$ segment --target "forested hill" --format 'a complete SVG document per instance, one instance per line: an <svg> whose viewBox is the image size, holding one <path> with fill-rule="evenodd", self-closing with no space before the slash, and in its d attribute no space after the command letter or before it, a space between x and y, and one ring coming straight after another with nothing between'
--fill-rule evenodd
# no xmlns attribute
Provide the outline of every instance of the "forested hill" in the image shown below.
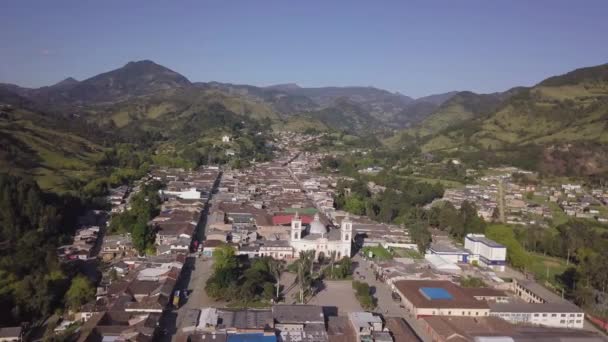
<svg viewBox="0 0 608 342"><path fill-rule="evenodd" d="M390 145L397 147L416 143L424 152L443 153L499 162L521 162L520 166L535 168L557 174L591 174L604 173L608 168L608 94L608 64L580 69L563 75L552 77L529 88L515 88L505 93L489 94L459 93L441 105L439 109L415 127L400 133L388 141Z"/></svg>
<svg viewBox="0 0 608 342"><path fill-rule="evenodd" d="M74 270L58 264L55 247L68 240L74 231L77 216L81 211L81 202L76 198L69 196L60 196L43 192L33 181L0 173L0 309L0 323L14 325L48 316L58 307L63 306Z"/></svg>

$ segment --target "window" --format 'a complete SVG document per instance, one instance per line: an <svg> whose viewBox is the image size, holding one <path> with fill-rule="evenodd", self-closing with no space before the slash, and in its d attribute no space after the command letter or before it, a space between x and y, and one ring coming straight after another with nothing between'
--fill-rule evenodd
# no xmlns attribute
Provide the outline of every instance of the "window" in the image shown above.
<svg viewBox="0 0 608 342"><path fill-rule="evenodd" d="M480 315L479 314L479 312L476 312L476 316Z"/></svg>
<svg viewBox="0 0 608 342"><path fill-rule="evenodd" d="M448 315L451 315L451 311L448 311Z"/></svg>
<svg viewBox="0 0 608 342"><path fill-rule="evenodd" d="M543 312L542 317L547 317L547 315L548 314L544 313Z"/></svg>
<svg viewBox="0 0 608 342"><path fill-rule="evenodd" d="M566 314L561 314L561 317L566 317Z"/></svg>
<svg viewBox="0 0 608 342"><path fill-rule="evenodd" d="M463 312L462 310L462 316L466 315L465 314L464 310Z"/></svg>
<svg viewBox="0 0 608 342"><path fill-rule="evenodd" d="M582 317L582 314L580 313L576 315L578 316L576 317Z"/></svg>
<svg viewBox="0 0 608 342"><path fill-rule="evenodd" d="M534 317L538 317L540 315L536 313L535 315L534 313Z"/></svg>
<svg viewBox="0 0 608 342"><path fill-rule="evenodd" d="M565 323L565 320L560 320L560 323L563 324Z"/></svg>
<svg viewBox="0 0 608 342"><path fill-rule="evenodd" d="M556 317L558 315L556 314L552 314L551 317Z"/></svg>
<svg viewBox="0 0 608 342"><path fill-rule="evenodd" d="M576 320L576 323L581 323L581 320Z"/></svg>
<svg viewBox="0 0 608 342"><path fill-rule="evenodd" d="M570 317L574 317L575 316L572 312L570 315Z"/></svg>

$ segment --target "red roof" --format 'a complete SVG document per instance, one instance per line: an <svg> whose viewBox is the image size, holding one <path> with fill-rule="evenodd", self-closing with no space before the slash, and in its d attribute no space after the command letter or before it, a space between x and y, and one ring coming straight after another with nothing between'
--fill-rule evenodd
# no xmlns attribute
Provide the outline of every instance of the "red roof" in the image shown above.
<svg viewBox="0 0 608 342"><path fill-rule="evenodd" d="M294 214L279 214L281 215L276 215L272 217L273 226L274 225L290 225L293 217L296 215ZM301 219L303 224L309 224L312 222L313 218L312 216L302 215L300 215L300 219Z"/></svg>

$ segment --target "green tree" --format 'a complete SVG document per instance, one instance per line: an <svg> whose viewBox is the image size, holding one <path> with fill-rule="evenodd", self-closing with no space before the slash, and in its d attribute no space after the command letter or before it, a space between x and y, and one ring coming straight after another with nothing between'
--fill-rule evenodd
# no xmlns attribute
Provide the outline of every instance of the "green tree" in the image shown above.
<svg viewBox="0 0 608 342"><path fill-rule="evenodd" d="M226 270L233 270L237 268L237 260L235 250L232 246L226 245L222 245L215 249L213 253L214 268L216 272Z"/></svg>
<svg viewBox="0 0 608 342"><path fill-rule="evenodd" d="M75 309L79 308L82 305L91 300L95 298L95 289L91 282L85 277L81 275L79 275L73 278L69 289L65 295L65 299L66 303L70 308Z"/></svg>

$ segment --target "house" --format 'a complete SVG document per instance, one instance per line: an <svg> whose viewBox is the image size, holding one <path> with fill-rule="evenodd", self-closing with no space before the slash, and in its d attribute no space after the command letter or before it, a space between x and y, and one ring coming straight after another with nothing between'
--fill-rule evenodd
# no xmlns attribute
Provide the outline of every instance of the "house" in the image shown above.
<svg viewBox="0 0 608 342"><path fill-rule="evenodd" d="M348 314L349 320L354 329L356 335L359 340L363 340L367 337L369 340L374 332L381 332L383 329L383 324L382 319L378 316L376 316L369 312L350 312Z"/></svg>
<svg viewBox="0 0 608 342"><path fill-rule="evenodd" d="M0 328L0 342L19 342L22 340L23 334L23 329L20 327L3 327L5 328Z"/></svg>
<svg viewBox="0 0 608 342"><path fill-rule="evenodd" d="M100 253L102 260L107 262L119 258L136 255L136 251L133 245L132 240L130 234L123 234L119 235L107 235L104 237Z"/></svg>
<svg viewBox="0 0 608 342"><path fill-rule="evenodd" d="M322 306L308 305L274 305L272 309L272 313L274 321L274 327L279 332L279 341L290 342L323 342L328 340L328 336L325 327L325 318Z"/></svg>

